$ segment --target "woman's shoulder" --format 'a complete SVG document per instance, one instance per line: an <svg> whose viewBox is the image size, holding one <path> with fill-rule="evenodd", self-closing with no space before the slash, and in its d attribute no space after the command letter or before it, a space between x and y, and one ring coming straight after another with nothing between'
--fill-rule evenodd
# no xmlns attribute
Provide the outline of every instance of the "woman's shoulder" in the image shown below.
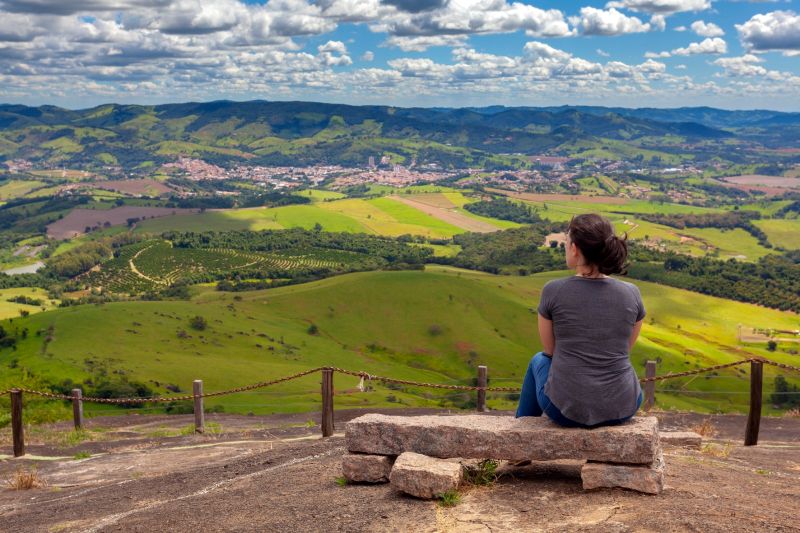
<svg viewBox="0 0 800 533"><path fill-rule="evenodd" d="M631 282L627 281L614 277L612 278L614 281L622 290L629 291L635 294L639 295L640 293L639 287L635 284Z"/></svg>

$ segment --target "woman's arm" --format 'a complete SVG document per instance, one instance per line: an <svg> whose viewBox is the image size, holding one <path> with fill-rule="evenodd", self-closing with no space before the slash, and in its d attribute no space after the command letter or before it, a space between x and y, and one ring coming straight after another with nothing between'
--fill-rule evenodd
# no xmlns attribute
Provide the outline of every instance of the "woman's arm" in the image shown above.
<svg viewBox="0 0 800 533"><path fill-rule="evenodd" d="M634 325L629 342L629 351L632 349L636 342L641 330L643 321L639 319Z"/></svg>
<svg viewBox="0 0 800 533"><path fill-rule="evenodd" d="M538 326L539 334L543 347L543 351L547 354L553 356L555 345L555 340L552 321L539 314L538 317Z"/></svg>

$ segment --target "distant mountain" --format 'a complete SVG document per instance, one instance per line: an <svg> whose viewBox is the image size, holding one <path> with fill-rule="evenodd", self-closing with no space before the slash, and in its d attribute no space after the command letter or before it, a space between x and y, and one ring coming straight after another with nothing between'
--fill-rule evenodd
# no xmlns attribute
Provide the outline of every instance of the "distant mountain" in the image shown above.
<svg viewBox="0 0 800 533"><path fill-rule="evenodd" d="M509 108L501 106L491 106L484 108L468 108L475 112L485 114L493 114L502 112L508 109L523 109L543 111L558 113L569 111L577 111L598 116L603 116L611 113L627 117L670 123L694 122L713 128L735 128L753 126L764 126L772 124L785 124L800 125L800 113L793 113L765 110L726 110L708 107L662 108L630 108L591 106L566 106L535 108Z"/></svg>
<svg viewBox="0 0 800 533"><path fill-rule="evenodd" d="M526 164L526 156L548 151L581 157L584 151L600 150L604 157L630 157L639 145L647 144L650 158L660 136L681 136L687 143L726 138L735 134L720 128L735 127L762 128L771 131L800 124L800 115L767 111L727 111L708 108L685 108L672 110L587 107L534 108L493 106L484 108L403 108L387 106L357 106L308 102L216 101L152 106L110 104L82 110L71 110L50 106L0 105L0 159L23 158L55 164L82 166L121 165L127 169L152 167L180 156L198 157L222 165L244 162L295 165L322 163L363 164L370 155L388 155L393 162L435 162L447 166L513 167Z"/></svg>

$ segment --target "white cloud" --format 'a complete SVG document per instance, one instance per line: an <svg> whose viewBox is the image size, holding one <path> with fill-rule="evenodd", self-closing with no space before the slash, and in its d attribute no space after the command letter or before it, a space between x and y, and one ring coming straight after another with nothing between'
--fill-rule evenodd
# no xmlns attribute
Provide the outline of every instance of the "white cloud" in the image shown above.
<svg viewBox="0 0 800 533"><path fill-rule="evenodd" d="M720 37L726 34L718 25L712 23L707 23L701 20L697 20L691 24L691 28L698 36L705 37Z"/></svg>
<svg viewBox="0 0 800 533"><path fill-rule="evenodd" d="M610 57L610 54L607 52L603 50L598 48L597 50L596 48L596 53L602 57Z"/></svg>
<svg viewBox="0 0 800 533"><path fill-rule="evenodd" d="M723 54L727 53L727 44L722 38L708 38L700 42L691 43L685 47L674 49L670 52L665 51L661 52L645 52L645 58L667 58L673 56L684 56L704 54Z"/></svg>
<svg viewBox="0 0 800 533"><path fill-rule="evenodd" d="M612 1L606 4L606 8L624 8L639 12L642 12L667 15L680 12L693 11L701 11L711 8L711 0L621 0L619 1Z"/></svg>
<svg viewBox="0 0 800 533"><path fill-rule="evenodd" d="M441 46L455 47L464 45L467 39L467 35L434 35L430 36L391 36L385 40L382 46L395 47L405 51L411 51L420 52L432 47Z"/></svg>
<svg viewBox="0 0 800 533"><path fill-rule="evenodd" d="M722 54L727 53L727 44L722 38L708 38L698 43L692 43L685 47L672 50L672 55L684 56L702 54Z"/></svg>
<svg viewBox="0 0 800 533"><path fill-rule="evenodd" d="M723 68L727 75L736 76L750 76L763 75L767 73L767 69L760 65L764 60L752 54L747 54L740 57L729 57L716 59L713 63Z"/></svg>
<svg viewBox="0 0 800 533"><path fill-rule="evenodd" d="M800 16L792 11L776 11L768 13L755 15L749 20L743 24L735 25L743 45L749 50L757 52L774 50L783 51L788 55L800 51Z"/></svg>
<svg viewBox="0 0 800 533"><path fill-rule="evenodd" d="M420 37L435 37L433 45L443 44L447 40L463 43L463 39L457 41L456 37L477 34L506 33L524 30L527 36L560 37L574 34L561 11L553 9L545 10L519 2L509 3L505 0L451 0L439 8L413 13L402 11L387 14L373 21L369 28L374 32L390 34L385 44L392 46L404 45L406 50L423 50L425 41Z"/></svg>
<svg viewBox="0 0 800 533"><path fill-rule="evenodd" d="M322 45L318 46L318 56L326 66L340 66L351 65L352 61L348 54L346 46L343 42L331 40Z"/></svg>
<svg viewBox="0 0 800 533"><path fill-rule="evenodd" d="M648 23L644 23L638 18L626 15L613 8L606 10L599 9L592 7L583 7L580 11L580 17L571 17L570 21L573 25L580 28L581 32L585 35L595 35L612 36L633 33L647 32L651 30L651 25Z"/></svg>
<svg viewBox="0 0 800 533"><path fill-rule="evenodd" d="M360 59L366 62L370 62L374 60L374 53L371 51L365 51L362 55Z"/></svg>

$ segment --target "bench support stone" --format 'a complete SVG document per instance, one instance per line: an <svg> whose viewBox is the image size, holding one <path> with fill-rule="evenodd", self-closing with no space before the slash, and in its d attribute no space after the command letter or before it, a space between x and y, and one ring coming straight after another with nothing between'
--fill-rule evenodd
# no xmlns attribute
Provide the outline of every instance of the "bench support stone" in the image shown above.
<svg viewBox="0 0 800 533"><path fill-rule="evenodd" d="M609 488L625 488L649 494L660 494L664 486L664 474L665 466L663 458L663 454L659 454L658 459L651 465L626 465L588 461L582 468L581 475L584 489Z"/></svg>
<svg viewBox="0 0 800 533"><path fill-rule="evenodd" d="M462 465L458 462L449 461L433 458L412 452L405 452L398 457L391 471L390 478L391 485L398 490L407 494L420 498L431 499L449 491L457 489L463 478L463 472Z"/></svg>
<svg viewBox="0 0 800 533"><path fill-rule="evenodd" d="M389 481L389 477L394 461L392 457L379 455L355 454L348 454L343 457L342 462L342 468L343 474L348 482L361 483L381 483Z"/></svg>

